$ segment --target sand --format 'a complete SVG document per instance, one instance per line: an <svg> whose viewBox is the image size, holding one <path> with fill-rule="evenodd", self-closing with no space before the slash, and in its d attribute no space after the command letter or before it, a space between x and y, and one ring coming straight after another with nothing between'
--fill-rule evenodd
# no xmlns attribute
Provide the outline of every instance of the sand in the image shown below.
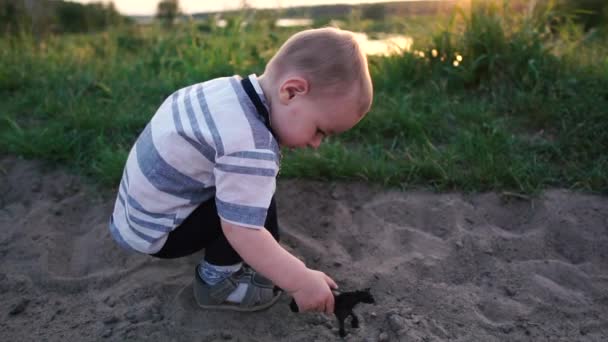
<svg viewBox="0 0 608 342"><path fill-rule="evenodd" d="M286 180L279 183L277 197L283 244L310 265L331 275L344 290L370 287L378 303L357 305L361 328L348 330L347 341L608 341L608 198L554 188L531 200L493 193L475 194L391 191L370 185ZM2 341L340 341L334 317L312 313L294 314L288 309L289 297L284 295L278 304L260 314L204 311L194 305L191 285L193 270L202 253L178 260L162 260L123 251L110 239L106 224L114 202L114 193L96 188L64 170L50 168L41 163L7 156L0 158L0 334Z"/></svg>

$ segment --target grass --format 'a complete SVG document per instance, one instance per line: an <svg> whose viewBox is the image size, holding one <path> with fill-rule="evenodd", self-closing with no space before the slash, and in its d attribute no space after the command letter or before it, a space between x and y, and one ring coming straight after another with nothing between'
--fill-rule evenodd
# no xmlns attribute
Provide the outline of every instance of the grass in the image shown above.
<svg viewBox="0 0 608 342"><path fill-rule="evenodd" d="M280 177L297 177L328 180L360 180L405 188L421 186L442 190L484 191L503 190L530 193L549 187L564 187L600 193L608 193L608 78L608 38L600 31L585 33L572 24L557 32L547 32L542 20L510 16L499 6L476 5L470 13L459 12L442 28L417 41L416 52L369 59L376 93L373 109L356 128L338 137L332 137L319 150L285 151ZM89 35L66 35L49 38L38 45L29 36L0 37L0 151L65 164L105 185L115 186L120 178L127 154L137 136L165 97L178 88L214 77L263 71L264 63L293 30L272 29L268 24L243 29L237 20L227 28L199 31L196 25L187 25L169 32L154 28L125 28ZM458 56L462 56L458 66L453 65Z"/></svg>

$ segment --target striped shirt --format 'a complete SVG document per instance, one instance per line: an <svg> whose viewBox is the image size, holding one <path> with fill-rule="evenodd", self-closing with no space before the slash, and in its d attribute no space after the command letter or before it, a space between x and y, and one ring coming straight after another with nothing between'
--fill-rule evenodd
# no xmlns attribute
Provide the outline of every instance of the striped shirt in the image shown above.
<svg viewBox="0 0 608 342"><path fill-rule="evenodd" d="M178 90L165 100L138 138L129 154L120 184L116 202L109 226L113 237L122 247L149 254L157 253L164 244L170 232L182 223L201 203L214 197L219 215L225 221L251 228L263 228L268 208L274 193L280 160L279 146L244 90L239 76L214 79ZM264 104L264 95L255 75L250 74L249 78Z"/></svg>

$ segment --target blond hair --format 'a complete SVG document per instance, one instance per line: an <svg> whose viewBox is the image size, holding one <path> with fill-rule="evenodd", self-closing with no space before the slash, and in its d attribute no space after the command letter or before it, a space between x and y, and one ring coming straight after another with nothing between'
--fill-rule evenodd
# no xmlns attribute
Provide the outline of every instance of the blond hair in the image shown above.
<svg viewBox="0 0 608 342"><path fill-rule="evenodd" d="M354 84L362 91L371 94L371 83L366 58L352 32L329 27L314 29L302 31L290 37L268 63L265 72L273 79L278 80L292 73L297 73L301 77L305 78L309 83L311 93L335 93L345 89L350 90Z"/></svg>

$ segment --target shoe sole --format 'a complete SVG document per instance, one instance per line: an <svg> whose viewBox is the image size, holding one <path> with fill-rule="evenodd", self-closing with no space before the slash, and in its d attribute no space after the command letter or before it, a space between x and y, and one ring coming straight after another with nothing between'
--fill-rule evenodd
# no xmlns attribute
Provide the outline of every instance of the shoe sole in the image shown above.
<svg viewBox="0 0 608 342"><path fill-rule="evenodd" d="M276 303L280 298L283 292L282 290L279 290L272 300L263 304L255 306L247 307L242 307L239 303L229 304L215 304L211 305L201 304L199 302L196 288L198 279L193 280L193 293L196 302L199 307L204 309L211 310L235 311L240 312L253 312L262 310L267 309Z"/></svg>
<svg viewBox="0 0 608 342"><path fill-rule="evenodd" d="M205 305L199 304L197 300L197 305L201 308L209 310L235 311L240 312L252 312L261 311L269 308L276 303L281 296L281 293L279 293L270 301L264 304L256 306L250 307L241 307L238 303L232 304Z"/></svg>

